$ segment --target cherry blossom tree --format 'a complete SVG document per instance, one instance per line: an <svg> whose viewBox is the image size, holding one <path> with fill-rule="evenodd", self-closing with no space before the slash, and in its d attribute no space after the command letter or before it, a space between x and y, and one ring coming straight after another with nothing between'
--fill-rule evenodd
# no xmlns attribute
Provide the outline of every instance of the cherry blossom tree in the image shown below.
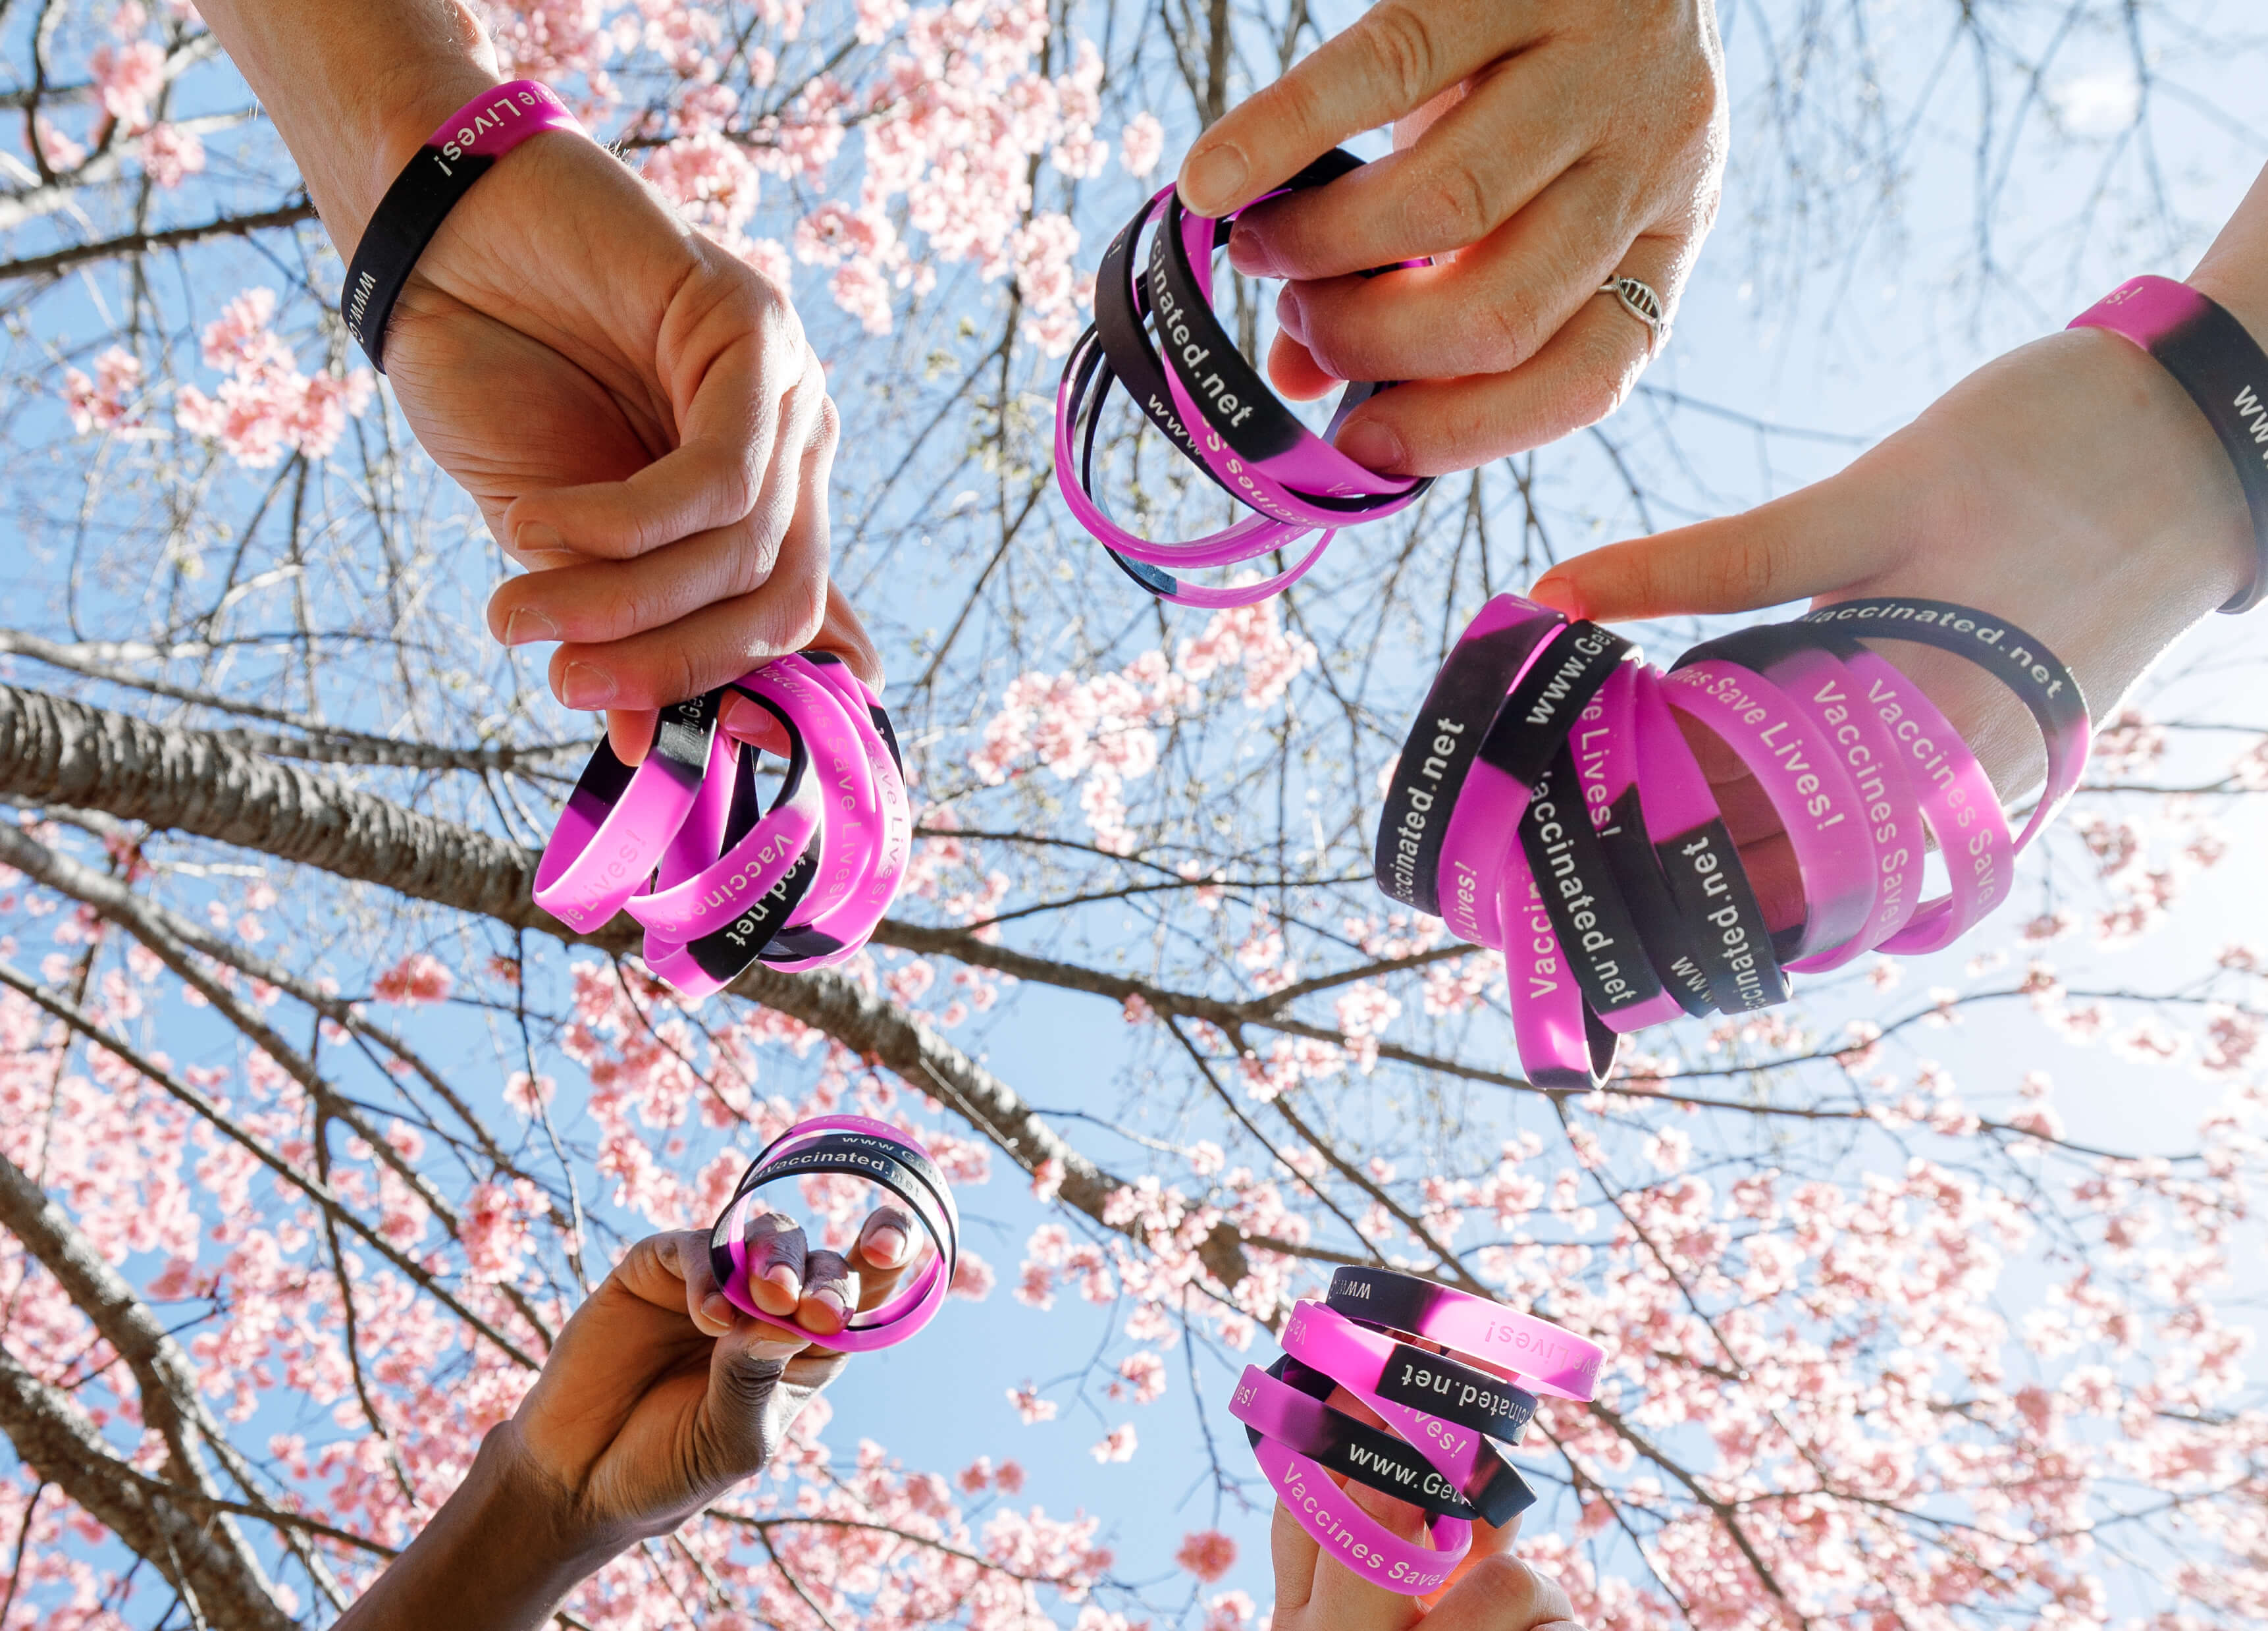
<svg viewBox="0 0 2268 1631"><path fill-rule="evenodd" d="M961 1295L1112 1310L1089 1377L998 1382L1033 1424L1086 1388L1113 1401L1099 1463L1164 1455L1143 1410L1182 1389L1208 1400L1333 1264L1388 1262L1549 1313L1616 1354L1597 1402L1545 1409L1524 1459L1546 1496L1521 1545L1594 1624L1621 1627L2229 1626L2268 1622L2268 1423L2241 1312L2262 1263L2264 952L2227 908L2260 845L2268 734L2241 645L2202 646L2106 726L2086 793L2025 875L2021 900L1954 954L1816 982L1786 1010L1648 1033L1602 1094L1545 1091L1517 1074L1497 958L1384 905L1367 879L1378 784L1428 673L1473 609L1591 536L1721 507L1848 454L1840 429L1782 425L1661 377L1598 433L1449 482L1273 603L1218 616L1162 611L1108 568L1052 501L1046 440L1054 370L1086 319L1095 252L1196 130L1344 18L1307 2L536 0L488 8L510 64L549 81L691 222L795 292L850 427L836 477L837 574L880 635L922 810L913 877L868 956L836 973L747 973L723 999L686 1007L643 973L626 925L576 935L529 901L533 855L592 735L480 622L501 557L347 343L335 310L341 272L280 146L185 0L0 0L1 441L11 535L0 708L0 1629L322 1624L448 1494L585 1290L637 1234L708 1221L756 1147L800 1115L845 1105L917 1126L960 1185L1025 1190L1044 1214L1013 1263L963 1259ZM1955 300L1973 320L2117 255L2176 256L2212 224L2176 152L2268 138L2221 91L2268 66L2257 18L2221 4L1751 0L1723 16L1742 109L1720 277L1847 333L1853 270L1918 239L1911 173L1963 174ZM961 1468L912 1467L819 1401L761 1479L592 1581L564 1618L578 1626L1118 1631L1142 1619L1240 1631L1263 1619L1218 1517L1181 1543L1173 1585L1135 1582L1112 1557L1109 1512L1049 1515L1014 1442ZM1152 528L1219 522L1211 491L1130 417L1108 451L1112 502ZM1012 1081L985 1044L1022 1025L1094 1038L1092 1081ZM1223 1431L1216 1512L1249 1512L1266 1493ZM815 1185L806 1201L847 1230L856 1198ZM1224 298L1249 341L1265 307L1241 283Z"/></svg>

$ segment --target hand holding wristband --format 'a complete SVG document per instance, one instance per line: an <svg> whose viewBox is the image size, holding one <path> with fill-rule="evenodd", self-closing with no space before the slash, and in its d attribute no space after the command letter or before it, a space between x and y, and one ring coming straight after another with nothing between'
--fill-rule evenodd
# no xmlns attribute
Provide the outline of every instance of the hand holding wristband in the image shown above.
<svg viewBox="0 0 2268 1631"><path fill-rule="evenodd" d="M2127 281L2067 326L2108 329L2134 343L2164 366L2198 406L2235 467L2253 523L2257 557L2254 575L2248 587L2219 609L2228 614L2250 610L2268 591L2268 356L2238 320L2201 292L2169 279L2145 275Z"/></svg>
<svg viewBox="0 0 2268 1631"><path fill-rule="evenodd" d="M864 948L902 882L910 856L911 807L887 712L837 659L823 654L784 656L701 698L664 711L655 748L634 771L600 743L571 797L536 868L535 902L586 934L624 907L647 929L644 954L648 968L688 998L715 994L758 959L792 971L840 963ZM723 698L729 693L754 701L776 720L789 744L784 777L767 809L755 778L761 750L718 727Z"/></svg>
<svg viewBox="0 0 2268 1631"><path fill-rule="evenodd" d="M1685 1014L1747 1014L1788 999L1786 969L1830 970L1868 953L1941 950L2007 897L2014 859L2074 791L2084 766L2089 723L2076 678L2037 640L2006 620L1948 602L1887 596L1824 607L1790 624L1744 631L1694 648L1665 674L1631 661L1626 641L1510 595L1485 605L1440 668L1387 786L1373 861L1380 888L1397 902L1438 914L1460 938L1503 949L1515 1041L1531 1081L1555 1091L1596 1088L1610 1074L1616 1037ZM1910 680L1862 640L1908 639L1964 655L2015 692L2038 724L2046 748L2047 781L2021 834L2013 839L1991 782L1959 736ZM1771 934L1680 718L1720 740L1771 803L1797 864L1804 911L1795 925ZM1928 839L1945 852L1951 886L1940 899L1919 901Z"/></svg>
<svg viewBox="0 0 2268 1631"><path fill-rule="evenodd" d="M1056 431L1057 480L1074 516L1108 550L1116 564L1152 594L1179 604L1218 608L1248 605L1281 591L1314 566L1342 523L1388 515L1412 502L1430 486L1430 478L1381 477L1340 454L1329 441L1352 410L1383 386L1348 385L1324 438L1309 432L1243 357L1211 311L1213 261L1233 223L1190 215L1168 188L1151 198L1113 240L1097 274L1094 323L1074 348L1059 386ZM1222 532L1186 543L1146 541L1115 523L1094 498L1094 457L1101 410L1114 384L1123 388L1176 449L1253 514ZM1234 565L1288 546L1318 528L1323 535L1301 561L1263 582L1225 590L1189 587L1169 570ZM1360 166L1351 155L1334 150L1267 196L1327 183Z"/></svg>
<svg viewBox="0 0 2268 1631"><path fill-rule="evenodd" d="M450 211L500 158L530 137L549 129L581 134L581 127L556 92L534 80L515 80L484 92L444 121L395 179L373 212L349 264L342 295L342 310L349 332L365 352L373 368L383 373L386 330L392 310L416 263Z"/></svg>
<svg viewBox="0 0 2268 1631"><path fill-rule="evenodd" d="M922 1329L936 1313L948 1290L957 1265L958 1214L949 1186L917 1137L886 1123L855 1115L828 1115L800 1123L776 1140L752 1162L711 1233L711 1263L724 1295L734 1306L768 1325L805 1337L817 1346L840 1352L867 1352L895 1345ZM932 1247L919 1273L880 1306L855 1313L839 1332L824 1336L757 1307L747 1286L754 1265L745 1234L762 1188L785 1177L831 1174L866 1178L897 1197L919 1223Z"/></svg>

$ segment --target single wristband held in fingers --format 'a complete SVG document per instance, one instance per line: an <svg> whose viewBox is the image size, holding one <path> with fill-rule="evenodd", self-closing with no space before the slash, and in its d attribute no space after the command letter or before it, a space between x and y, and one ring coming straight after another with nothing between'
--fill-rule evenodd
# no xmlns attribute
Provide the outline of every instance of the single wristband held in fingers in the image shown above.
<svg viewBox="0 0 2268 1631"><path fill-rule="evenodd" d="M2219 609L2228 614L2250 610L2268 592L2268 354L2234 315L2202 292L2170 279L2145 275L2129 280L2066 326L2107 329L2134 343L2160 363L2199 407L2235 466L2253 523L2256 553L2255 574L2247 587Z"/></svg>
<svg viewBox="0 0 2268 1631"><path fill-rule="evenodd" d="M1443 1514L1430 1517L1426 1531L1434 1546L1431 1550L1397 1536L1364 1512L1322 1465L1264 1434L1255 1447L1256 1460L1288 1513L1329 1558L1367 1583L1405 1596L1425 1596L1440 1590L1471 1548L1471 1524Z"/></svg>
<svg viewBox="0 0 2268 1631"><path fill-rule="evenodd" d="M623 764L603 739L586 764L540 859L534 882L534 903L574 928L587 934L603 926L646 881L696 807L704 778L730 765L715 762L721 692L712 692L660 711L655 740L645 759L634 768Z"/></svg>
<svg viewBox="0 0 2268 1631"><path fill-rule="evenodd" d="M514 80L482 93L442 122L389 187L369 221L347 269L341 306L348 330L378 372L383 373L386 330L392 311L416 264L450 211L500 158L530 137L549 129L582 134L582 128L556 93L534 80Z"/></svg>
<svg viewBox="0 0 2268 1631"><path fill-rule="evenodd" d="M834 1351L865 1352L892 1346L922 1329L940 1307L957 1266L958 1217L950 1193L927 1152L910 1133L865 1118L829 1117L792 1127L751 1163L711 1233L711 1262L726 1299L757 1319ZM918 1275L879 1307L853 1313L838 1333L822 1334L757 1307L747 1282L757 1266L746 1238L747 1216L763 1187L784 1178L830 1175L867 1179L902 1200L933 1246Z"/></svg>

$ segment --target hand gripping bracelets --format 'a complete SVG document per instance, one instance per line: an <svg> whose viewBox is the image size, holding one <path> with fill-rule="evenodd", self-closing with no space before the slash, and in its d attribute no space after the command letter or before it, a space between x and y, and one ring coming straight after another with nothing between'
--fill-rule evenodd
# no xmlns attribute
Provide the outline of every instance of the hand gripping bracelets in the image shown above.
<svg viewBox="0 0 2268 1631"><path fill-rule="evenodd" d="M1245 1426L1263 1472L1292 1516L1336 1561L1386 1590L1419 1597L1439 1590L1469 1548L1471 1520L1503 1526L1535 1502L1535 1493L1499 1446L1517 1442L1537 1408L1537 1391L1584 1401L1591 1396L1602 1352L1569 1332L1490 1302L1389 1270L1341 1269L1324 1301L1296 1303L1283 1328L1284 1354L1268 1369L1247 1368L1230 1402L1231 1413ZM1336 1480L1356 1481L1415 1505L1428 1516L1429 1550L1386 1531L1344 1494ZM1375 1427L1331 1402L1342 1391L1385 1423Z"/></svg>
<svg viewBox="0 0 2268 1631"><path fill-rule="evenodd" d="M889 717L865 687L832 654L808 653L780 658L715 691L664 711L653 749L636 770L622 764L603 741L587 764L537 866L535 903L583 933L595 932L624 908L646 929L644 955L650 970L690 998L714 994L757 959L788 971L828 966L852 956L865 945L902 884L910 852L911 809ZM732 694L752 700L777 720L790 744L783 780L767 808L756 786L757 749L718 727L724 698Z"/></svg>
<svg viewBox="0 0 2268 1631"><path fill-rule="evenodd" d="M1945 948L2008 897L2015 859L2074 791L2085 764L2089 720L2076 679L2040 642L2006 620L1948 602L1878 596L1826 607L1786 624L1750 629L1693 648L1664 674L1647 669L1618 636L1507 594L1484 605L1439 670L1387 786L1373 860L1379 888L1399 904L1440 917L1460 938L1504 951L1515 1041L1530 1079L1555 1089L1594 1087L1609 1075L1620 1036L1684 1014L1747 1014L1788 999L1787 970L1829 971L1871 951L1919 953ZM1996 792L1957 732L1896 666L1861 640L1907 639L1963 655L2013 690L2033 715L2047 747L2047 781L2021 832L2012 838ZM1681 721L1706 729L1749 770L1786 832L1801 885L1801 917L1772 933ZM1926 849L1933 840L1948 870L1945 894L1921 899Z"/></svg>
<svg viewBox="0 0 2268 1631"><path fill-rule="evenodd" d="M1286 588L1316 564L1340 525L1392 513L1417 499L1432 478L1381 477L1338 453L1330 443L1348 415L1384 385L1349 384L1323 438L1308 432L1242 356L1211 310L1214 254L1227 240L1233 217L1216 220L1189 214L1169 187L1152 197L1111 242L1098 273L1094 322L1073 348L1059 387L1055 441L1057 483L1071 510L1123 570L1152 595L1179 604L1213 609L1253 604ZM1101 412L1114 384L1122 387L1175 448L1252 514L1220 532L1188 542L1145 540L1114 521L1095 497L1094 458ZM1177 571L1237 565L1285 548L1319 530L1316 544L1290 569L1254 584L1221 589L1184 584ZM1326 184L1361 165L1353 156L1334 149L1267 196Z"/></svg>
<svg viewBox="0 0 2268 1631"><path fill-rule="evenodd" d="M956 1268L959 1219L952 1192L924 1147L909 1133L870 1118L839 1113L800 1122L766 1148L750 1164L711 1232L709 1249L712 1268L727 1301L766 1324L811 1338L820 1347L841 1352L869 1352L901 1342L926 1325L946 1297ZM761 1189L783 1178L831 1174L867 1178L902 1200L928 1237L932 1248L919 1272L880 1306L855 1314L842 1332L823 1338L757 1307L747 1288L751 1265L746 1237L749 1210L757 1206Z"/></svg>

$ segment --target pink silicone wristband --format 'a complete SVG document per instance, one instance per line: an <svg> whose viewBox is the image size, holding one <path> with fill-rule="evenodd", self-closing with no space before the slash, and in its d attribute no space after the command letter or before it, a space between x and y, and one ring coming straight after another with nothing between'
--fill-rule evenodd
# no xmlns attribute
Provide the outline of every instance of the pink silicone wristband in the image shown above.
<svg viewBox="0 0 2268 1631"><path fill-rule="evenodd" d="M1330 1559L1368 1583L1403 1595L1425 1597L1440 1589L1470 1550L1473 1528L1469 1521L1443 1515L1433 1517L1427 1527L1435 1548L1429 1551L1395 1535L1371 1518L1321 1465L1264 1435L1254 1450L1256 1461L1286 1510Z"/></svg>
<svg viewBox="0 0 2268 1631"><path fill-rule="evenodd" d="M1946 862L1948 894L1922 904L1901 932L1881 942L1881 950L1901 955L1922 955L1948 948L2000 904L2010 891L2017 851L1995 788L1962 736L1917 685L1884 656L1861 646L1843 659L1865 704L1906 756L1906 779L1919 791L1919 807Z"/></svg>
<svg viewBox="0 0 2268 1631"><path fill-rule="evenodd" d="M1619 663L1579 715L1568 736L1585 813L1595 831L1608 825L1611 804L1631 786L1637 766L1636 691L1638 665L1629 661ZM1653 970L1663 988L1650 999L1628 1005L1600 1016L1601 1022L1615 1032L1627 1034L1684 1017L1684 1010L1669 985L1672 970ZM1646 956L1642 948L1634 955Z"/></svg>
<svg viewBox="0 0 2268 1631"><path fill-rule="evenodd" d="M1301 1300L1287 1318L1280 1343L1297 1360L1328 1376L1375 1413L1460 1490L1470 1489L1483 1471L1483 1435L1475 1428L1424 1412L1384 1396L1381 1384L1397 1344L1394 1339L1367 1329L1319 1302Z"/></svg>
<svg viewBox="0 0 2268 1631"><path fill-rule="evenodd" d="M1703 722L1722 737L1753 774L1778 813L1793 849L1807 901L1807 918L1787 957L1800 957L1840 948L1857 935L1873 910L1876 866L1872 838L1859 818L1857 793L1808 719L1778 687L1746 668L1718 660L1706 660L1668 674L1660 682L1660 695L1673 708Z"/></svg>
<svg viewBox="0 0 2268 1631"><path fill-rule="evenodd" d="M1510 1371L1528 1382L1535 1391L1578 1402L1591 1401L1606 1354L1603 1347L1550 1321L1507 1308L1489 1298L1396 1271L1350 1266L1335 1272L1325 1306L1333 1313L1433 1341L1467 1360Z"/></svg>
<svg viewBox="0 0 2268 1631"><path fill-rule="evenodd" d="M810 925L814 931L842 942L838 950L804 957L772 957L767 961L782 971L800 971L838 964L861 951L896 896L909 863L912 820L909 798L900 770L873 720L880 705L869 690L839 661L810 664L818 680L836 693L857 728L880 801L882 828L880 841L859 887L835 909Z"/></svg>
<svg viewBox="0 0 2268 1631"><path fill-rule="evenodd" d="M590 933L603 926L640 889L693 809L706 776L659 752L650 752L610 804L592 790L592 778L608 763L621 768L603 742L565 806L538 862L532 897L538 906L579 931ZM693 716L705 713L707 731L714 732L717 704L712 694L664 711L666 729L671 714L685 714L687 730L703 729ZM713 734L705 751L704 767L716 764Z"/></svg>

